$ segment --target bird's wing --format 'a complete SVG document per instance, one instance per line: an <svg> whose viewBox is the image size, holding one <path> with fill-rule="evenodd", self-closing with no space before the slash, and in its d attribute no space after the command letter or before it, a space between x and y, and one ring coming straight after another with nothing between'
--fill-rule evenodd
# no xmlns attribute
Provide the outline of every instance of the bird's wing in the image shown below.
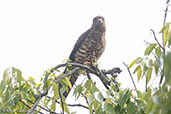
<svg viewBox="0 0 171 114"><path fill-rule="evenodd" d="M73 62L75 62L75 54L79 49L80 48L82 43L85 41L88 36L89 32L90 34L90 29L85 32L80 36L75 44L73 49L69 57L69 59Z"/></svg>

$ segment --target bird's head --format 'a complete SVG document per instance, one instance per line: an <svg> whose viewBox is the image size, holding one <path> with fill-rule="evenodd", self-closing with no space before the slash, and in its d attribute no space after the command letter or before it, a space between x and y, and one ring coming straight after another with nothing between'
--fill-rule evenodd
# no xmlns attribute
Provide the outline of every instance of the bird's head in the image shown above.
<svg viewBox="0 0 171 114"><path fill-rule="evenodd" d="M92 28L96 30L96 31L105 32L106 31L106 27L104 17L100 16L96 16L93 20Z"/></svg>

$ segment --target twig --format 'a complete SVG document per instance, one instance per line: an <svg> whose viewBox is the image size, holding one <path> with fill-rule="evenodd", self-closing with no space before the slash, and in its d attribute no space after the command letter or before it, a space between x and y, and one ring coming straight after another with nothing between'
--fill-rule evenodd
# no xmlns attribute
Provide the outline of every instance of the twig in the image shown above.
<svg viewBox="0 0 171 114"><path fill-rule="evenodd" d="M165 12L164 10L165 14L164 15L163 26L165 25L167 16L168 8L170 6L169 3L166 7Z"/></svg>
<svg viewBox="0 0 171 114"><path fill-rule="evenodd" d="M163 27L166 23L166 21L168 9L169 5L170 6L169 3L166 7L164 16ZM163 75L164 68L163 66L162 73L159 84L160 86L163 80L164 74ZM162 33L163 47L166 47L164 45L164 33ZM163 52L163 56L165 56L165 48L164 48Z"/></svg>
<svg viewBox="0 0 171 114"><path fill-rule="evenodd" d="M37 98L35 102L29 111L28 110L27 114L34 114L34 111L37 105L41 99L43 97L38 97L38 100Z"/></svg>
<svg viewBox="0 0 171 114"><path fill-rule="evenodd" d="M66 74L65 74L61 77L58 78L54 80L54 83L56 83L68 76L72 74L81 68L77 67L75 68ZM50 87L53 85L50 85L49 88L50 90Z"/></svg>
<svg viewBox="0 0 171 114"><path fill-rule="evenodd" d="M90 109L86 106L81 104L65 104L68 106L74 107L78 106L76 107L81 107L86 109ZM59 104L61 103L59 102L58 102L55 98L55 102ZM47 96L47 98L52 98L48 96Z"/></svg>
<svg viewBox="0 0 171 114"><path fill-rule="evenodd" d="M81 95L83 95L85 99L87 104L89 104L88 101L88 100L83 94L82 92ZM92 114L96 111L92 110ZM89 109L89 108L88 107L88 109Z"/></svg>
<svg viewBox="0 0 171 114"><path fill-rule="evenodd" d="M147 92L147 86L148 82L146 81L148 81L148 77L146 76L145 88L145 92Z"/></svg>
<svg viewBox="0 0 171 114"><path fill-rule="evenodd" d="M123 61L123 63L126 67L130 76L135 89L137 90L137 88L134 81L129 68Z"/></svg>
<svg viewBox="0 0 171 114"><path fill-rule="evenodd" d="M29 108L32 108L30 106L23 101L21 100L19 100L20 102ZM40 112L39 110L38 113L43 114L45 113Z"/></svg>
<svg viewBox="0 0 171 114"><path fill-rule="evenodd" d="M30 106L23 101L19 99L20 102L29 108L32 108Z"/></svg>
<svg viewBox="0 0 171 114"><path fill-rule="evenodd" d="M53 114L60 114L55 112L54 112L43 107L39 105L36 105L39 107L44 110ZM33 104L35 103L30 100L28 98L27 101L28 101ZM31 107L30 106L30 108L31 108Z"/></svg>
<svg viewBox="0 0 171 114"><path fill-rule="evenodd" d="M163 53L165 49L164 48L159 42L156 37L155 33L153 29L149 29L152 31L154 38L159 46L160 46L161 49L162 47Z"/></svg>
<svg viewBox="0 0 171 114"><path fill-rule="evenodd" d="M167 4L165 11L164 10L165 14L164 14L163 27L166 23L166 20L168 9L169 4L168 6ZM163 47L165 47L164 44L164 33L162 33L162 35ZM163 51L164 55L165 53L165 48Z"/></svg>

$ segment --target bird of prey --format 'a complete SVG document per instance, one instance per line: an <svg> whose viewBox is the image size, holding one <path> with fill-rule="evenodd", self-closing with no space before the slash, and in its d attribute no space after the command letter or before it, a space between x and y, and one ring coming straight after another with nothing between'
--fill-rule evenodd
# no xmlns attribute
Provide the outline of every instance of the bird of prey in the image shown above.
<svg viewBox="0 0 171 114"><path fill-rule="evenodd" d="M104 51L106 43L105 38L105 33L106 29L104 17L100 16L96 16L93 20L93 23L91 27L85 32L80 36L75 44L73 49L69 57L70 60L75 63L86 64L91 64L98 60ZM78 77L79 73L74 73L69 77L71 85L73 86L75 83ZM63 94L65 97L66 98L70 90L70 87L68 93L64 92L66 93ZM71 66L70 70L73 69Z"/></svg>

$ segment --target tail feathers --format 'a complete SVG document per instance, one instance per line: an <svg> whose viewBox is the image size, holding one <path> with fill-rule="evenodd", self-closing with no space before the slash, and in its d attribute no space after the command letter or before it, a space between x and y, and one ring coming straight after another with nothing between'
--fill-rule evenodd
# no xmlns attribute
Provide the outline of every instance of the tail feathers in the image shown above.
<svg viewBox="0 0 171 114"><path fill-rule="evenodd" d="M78 78L78 73L77 75L73 75L76 73L72 74L69 78L70 78L70 82L72 86L72 88ZM68 91L65 91L63 94L66 99L67 97L70 92L71 89L73 89L68 86Z"/></svg>
<svg viewBox="0 0 171 114"><path fill-rule="evenodd" d="M78 78L79 74L79 72L76 72L74 73L70 76L69 75L70 82L72 86L72 88ZM70 92L71 89L73 89L68 86L68 91L65 91L63 94L63 95L66 99L67 97ZM59 86L59 90L62 86L62 85L61 83ZM63 73L63 74L67 73L65 69ZM72 70L71 68L70 70Z"/></svg>

